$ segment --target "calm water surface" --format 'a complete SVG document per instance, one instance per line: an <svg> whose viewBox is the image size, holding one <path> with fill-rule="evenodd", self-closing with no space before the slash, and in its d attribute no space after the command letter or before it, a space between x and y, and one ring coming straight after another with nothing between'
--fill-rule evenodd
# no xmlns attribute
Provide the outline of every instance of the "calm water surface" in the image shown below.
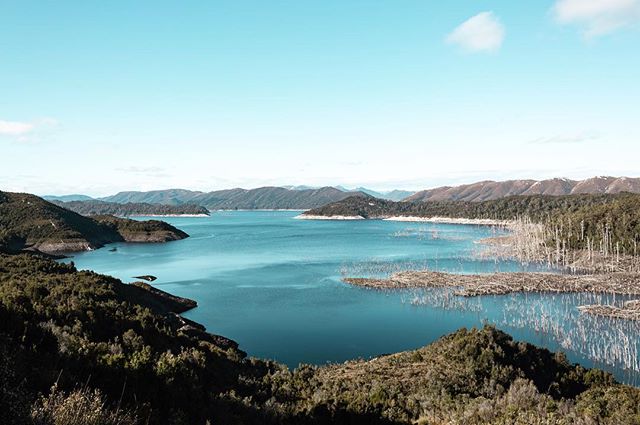
<svg viewBox="0 0 640 425"><path fill-rule="evenodd" d="M302 362L320 364L417 348L461 327L481 326L484 321L495 323L515 336L556 350L562 341L546 332L545 324L529 320L533 314L549 315L545 308L562 310L578 302L570 297L485 297L454 305L439 293L428 291L381 292L349 286L341 282L341 276L381 276L397 270L426 268L461 273L476 273L519 270L520 266L514 263L478 259L476 240L496 235L490 227L381 221L311 221L294 219L298 212L239 211L235 212L215 212L210 218L165 218L168 222L190 234L191 238L165 244L113 244L107 248L76 255L73 259L79 269L90 269L131 282L133 276L151 274L159 278L153 285L171 293L197 300L199 306L184 316L204 324L209 331L235 339L250 355L278 360L292 367ZM568 351L569 358L587 365L593 364L588 354ZM626 381L630 372L604 365Z"/></svg>

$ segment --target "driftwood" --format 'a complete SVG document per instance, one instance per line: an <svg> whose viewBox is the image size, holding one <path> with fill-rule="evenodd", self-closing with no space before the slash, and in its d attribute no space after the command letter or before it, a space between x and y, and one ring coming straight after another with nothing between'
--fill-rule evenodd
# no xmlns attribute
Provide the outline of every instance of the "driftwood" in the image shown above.
<svg viewBox="0 0 640 425"><path fill-rule="evenodd" d="M640 273L623 272L603 274L579 275L547 273L514 272L510 273L476 274L454 274L430 271L409 271L396 273L385 279L361 278L343 278L345 282L354 285L378 289L429 288L437 288L454 287L459 288L457 294L462 296L501 295L514 292L561 293L573 293L582 292L629 295L640 295Z"/></svg>
<svg viewBox="0 0 640 425"><path fill-rule="evenodd" d="M511 293L584 293L640 296L640 273L623 272L602 274L580 275L523 272L468 275L429 271L409 271L396 273L386 279L362 278L344 278L343 281L352 285L381 290L428 288L456 288L454 295L469 297L488 295L503 295ZM581 312L593 315L630 320L640 320L640 300L626 301L622 307L596 304L579 306Z"/></svg>
<svg viewBox="0 0 640 425"><path fill-rule="evenodd" d="M624 303L622 307L619 307L611 305L588 305L580 306L579 308L581 312L599 316L607 317L630 320L640 320L640 300L632 300Z"/></svg>

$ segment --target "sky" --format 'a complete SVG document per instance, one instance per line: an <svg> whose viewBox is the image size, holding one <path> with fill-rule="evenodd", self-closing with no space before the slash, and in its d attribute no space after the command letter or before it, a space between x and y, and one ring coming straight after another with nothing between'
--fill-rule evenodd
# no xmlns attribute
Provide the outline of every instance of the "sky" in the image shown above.
<svg viewBox="0 0 640 425"><path fill-rule="evenodd" d="M50 194L82 193L98 197L124 190L182 188L201 190L272 185L327 185L364 186L380 190L399 188L416 189L494 179L640 175L640 0L447 0L273 0L133 1L0 0L0 190Z"/></svg>

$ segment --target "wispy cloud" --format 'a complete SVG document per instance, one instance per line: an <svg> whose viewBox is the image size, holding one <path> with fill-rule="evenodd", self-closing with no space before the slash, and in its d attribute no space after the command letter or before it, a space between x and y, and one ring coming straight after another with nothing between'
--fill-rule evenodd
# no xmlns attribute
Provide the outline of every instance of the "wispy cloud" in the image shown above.
<svg viewBox="0 0 640 425"><path fill-rule="evenodd" d="M498 50L501 46L504 40L506 31L504 27L492 12L482 12L472 17L453 30L446 38L447 43L458 45L465 50L473 52L492 51Z"/></svg>
<svg viewBox="0 0 640 425"><path fill-rule="evenodd" d="M543 137L532 140L527 143L531 144L539 145L560 144L579 144L593 141L599 139L600 135L596 133L582 133L584 134L572 135L558 135L550 137Z"/></svg>
<svg viewBox="0 0 640 425"><path fill-rule="evenodd" d="M27 122L14 121L0 120L0 136L6 136L21 141L29 141L31 136L37 131L47 127L52 127L57 125L58 121L52 118L43 118L38 120Z"/></svg>
<svg viewBox="0 0 640 425"><path fill-rule="evenodd" d="M34 127L32 123L12 121L8 121L0 120L0 135L15 136L21 136L26 134L32 131Z"/></svg>
<svg viewBox="0 0 640 425"><path fill-rule="evenodd" d="M127 167L122 167L117 169L117 171L125 173L148 177L154 177L158 178L165 177L169 177L170 175L164 168L155 166L129 166Z"/></svg>
<svg viewBox="0 0 640 425"><path fill-rule="evenodd" d="M576 24L584 28L584 32L587 37L592 37L606 34L621 28L626 27L640 23L640 0L557 0L552 10L555 18L560 24Z"/></svg>

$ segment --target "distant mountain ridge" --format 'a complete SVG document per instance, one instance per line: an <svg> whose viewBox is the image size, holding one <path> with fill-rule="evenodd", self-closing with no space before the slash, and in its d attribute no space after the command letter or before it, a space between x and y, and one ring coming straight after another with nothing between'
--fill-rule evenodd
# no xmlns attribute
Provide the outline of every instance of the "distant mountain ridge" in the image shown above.
<svg viewBox="0 0 640 425"><path fill-rule="evenodd" d="M402 190L396 189L388 191L378 191L366 188L367 187L358 187L354 189L349 189L343 186L338 185L336 188L345 192L361 192L369 195L376 198L381 199L395 201L400 201L416 193L415 191Z"/></svg>
<svg viewBox="0 0 640 425"><path fill-rule="evenodd" d="M640 193L640 178L599 176L583 180L574 180L562 178L557 178L539 181L534 180L483 181L475 183L457 186L447 186L421 191L404 199L404 201L414 202L435 201L465 201L478 202L497 199L510 196L523 195L552 195L556 196L578 194L612 194L624 192Z"/></svg>
<svg viewBox="0 0 640 425"><path fill-rule="evenodd" d="M114 195L98 198L101 201L117 203L123 204L128 203L144 203L170 205L178 205L191 203L191 199L203 194L204 192L181 189L168 189L164 190L142 191L126 191L120 192Z"/></svg>
<svg viewBox="0 0 640 425"><path fill-rule="evenodd" d="M282 187L263 187L254 189L246 189L238 188L208 192L192 191L181 189L160 190L144 192L121 192L115 195L101 198L102 201L121 203L142 203L172 205L194 204L202 206L211 210L224 209L305 209L316 208L332 202L336 202L351 196L370 196L361 192L345 192L333 187L324 187L316 189L289 189Z"/></svg>
<svg viewBox="0 0 640 425"><path fill-rule="evenodd" d="M87 195L77 194L70 194L68 195L59 195L61 196L53 195L46 195L42 196L42 199L52 202L54 201L61 202L85 201L87 201L95 199Z"/></svg>
<svg viewBox="0 0 640 425"><path fill-rule="evenodd" d="M362 187L351 189L340 186L312 187L303 185L278 187L270 186L251 189L236 188L207 192L182 189L174 189L143 191L126 191L94 200L122 204L159 204L171 206L195 205L204 207L210 210L223 209L313 209L354 196L363 196L395 201L423 202L428 201L465 201L478 202L519 195L551 195L556 196L576 194L611 194L623 192L640 193L640 178L600 176L582 180L559 178L540 180L529 179L500 181L484 181L456 186L446 186L415 192L403 190L377 191ZM47 196L46 199L54 201L86 201L95 199L84 195L64 195L62 196Z"/></svg>

